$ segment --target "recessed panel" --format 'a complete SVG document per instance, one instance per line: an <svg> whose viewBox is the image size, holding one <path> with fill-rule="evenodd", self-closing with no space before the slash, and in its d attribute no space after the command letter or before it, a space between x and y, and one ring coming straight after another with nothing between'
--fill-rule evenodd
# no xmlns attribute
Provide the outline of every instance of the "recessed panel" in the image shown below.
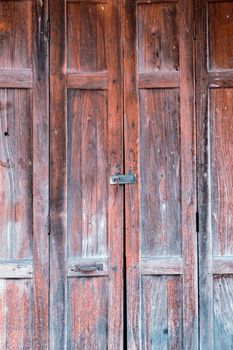
<svg viewBox="0 0 233 350"><path fill-rule="evenodd" d="M182 349L182 279L178 276L144 276L142 279L142 349L146 350L171 349Z"/></svg>
<svg viewBox="0 0 233 350"><path fill-rule="evenodd" d="M233 350L233 276L227 275L229 276L215 276L214 279L214 327L213 331L214 341L214 345L213 349L216 350L222 349L227 350Z"/></svg>
<svg viewBox="0 0 233 350"><path fill-rule="evenodd" d="M181 189L180 182L180 132L179 109L179 89L149 89L147 90L140 90L140 169L141 191L140 195L141 205L141 248L143 256L179 256L181 253L181 216L180 193Z"/></svg>
<svg viewBox="0 0 233 350"><path fill-rule="evenodd" d="M153 3L151 4L142 4L138 5L138 47L139 71L179 70L179 52L178 29L177 3Z"/></svg>
<svg viewBox="0 0 233 350"><path fill-rule="evenodd" d="M31 91L22 89L20 90L0 89L0 209L0 259L19 259L31 257L32 243L32 145L32 122L31 99Z"/></svg>
<svg viewBox="0 0 233 350"><path fill-rule="evenodd" d="M108 325L108 282L107 278L92 278L89 277L85 278L71 278L69 281L69 322L68 349L73 350L91 350L89 349L98 350L107 349Z"/></svg>
<svg viewBox="0 0 233 350"><path fill-rule="evenodd" d="M31 1L0 1L0 69L9 68L7 69L31 68L32 46L32 5Z"/></svg>
<svg viewBox="0 0 233 350"><path fill-rule="evenodd" d="M95 256L106 256L107 252L107 233L108 185L109 181L108 174L108 134L107 101L107 93L104 91L86 91L70 90L69 95L68 128L68 222L69 246L70 256L88 257Z"/></svg>
<svg viewBox="0 0 233 350"><path fill-rule="evenodd" d="M233 69L233 2L217 2L209 3L208 7L209 17L209 52L210 60L209 64L211 69Z"/></svg>
<svg viewBox="0 0 233 350"><path fill-rule="evenodd" d="M106 44L105 40L107 7L103 4L91 3L72 3L68 3L68 11L67 9L68 17L68 67L69 71L94 72L106 70L107 66L106 59Z"/></svg>
<svg viewBox="0 0 233 350"><path fill-rule="evenodd" d="M225 89L212 89L210 92L210 100L211 146L211 175L212 211L213 245L214 255L233 255L233 172L233 103L233 89Z"/></svg>
<svg viewBox="0 0 233 350"><path fill-rule="evenodd" d="M32 300L32 286L30 281L26 280L0 280L0 349L33 349L32 342L33 309Z"/></svg>

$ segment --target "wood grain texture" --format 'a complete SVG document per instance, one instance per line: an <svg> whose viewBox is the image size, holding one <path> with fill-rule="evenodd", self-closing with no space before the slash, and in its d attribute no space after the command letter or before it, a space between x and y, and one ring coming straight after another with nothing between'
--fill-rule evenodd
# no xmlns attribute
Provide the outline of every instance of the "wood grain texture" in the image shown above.
<svg viewBox="0 0 233 350"><path fill-rule="evenodd" d="M209 162L210 158L209 141L208 97L207 52L207 1L197 0L195 3L195 14L196 34L195 49L196 53L195 57L196 67L196 87L195 91L196 97L196 112L197 134L197 176L199 225L198 241L199 263L199 333L200 350L213 349L213 301L212 297L213 289L213 278L210 272L212 272L212 238L210 220L211 213L209 209L211 197L209 191Z"/></svg>
<svg viewBox="0 0 233 350"><path fill-rule="evenodd" d="M213 274L216 275L220 275L227 274L232 275L233 273L233 258L232 256L228 256L224 257L224 256L222 257L214 257L213 260L212 264L213 268Z"/></svg>
<svg viewBox="0 0 233 350"><path fill-rule="evenodd" d="M233 69L233 43L232 39L233 27L233 2L221 2L219 3L209 3L208 8L209 34L209 65L211 69Z"/></svg>
<svg viewBox="0 0 233 350"><path fill-rule="evenodd" d="M51 223L50 246L50 263L52 267L50 273L50 349L63 349L67 346L66 331L66 321L67 275L67 230L66 226L67 204L66 190L67 184L67 179L66 168L67 164L66 155L66 112L67 108L66 79L66 56L65 52L66 48L66 21L65 0L55 0L50 3L50 33L51 37L50 54L50 157L51 161L50 170L50 203Z"/></svg>
<svg viewBox="0 0 233 350"><path fill-rule="evenodd" d="M95 73L68 73L67 76L67 88L73 89L92 90L107 90L108 88L108 76L107 72L102 72L98 73L94 72Z"/></svg>
<svg viewBox="0 0 233 350"><path fill-rule="evenodd" d="M141 175L140 179L141 233L141 251L144 256L179 256L181 253L181 213L180 202L181 198L180 169L180 140L179 91L167 89L141 90L139 95L140 103L140 161Z"/></svg>
<svg viewBox="0 0 233 350"><path fill-rule="evenodd" d="M106 21L105 23L107 9L105 4L87 3L68 3L67 12L67 25L68 41L67 45L68 55L68 69L71 71L93 72L106 70L107 66L106 61L106 44L105 40L106 26Z"/></svg>
<svg viewBox="0 0 233 350"><path fill-rule="evenodd" d="M0 279L29 279L33 278L33 265L32 261L28 260L29 261L22 260L17 262L11 261L1 261L0 264Z"/></svg>
<svg viewBox="0 0 233 350"><path fill-rule="evenodd" d="M107 256L107 241L108 233L107 229L108 181L108 134L107 115L108 109L106 93L97 91L83 91L71 90L68 97L69 110L68 117L68 177L68 234L69 256L83 257L100 256Z"/></svg>
<svg viewBox="0 0 233 350"><path fill-rule="evenodd" d="M47 33L48 11L48 1L32 0L32 11L33 15L32 20L33 31L32 42L32 60L33 78L32 97L33 119L33 130L31 143L33 148L33 186L31 195L33 198L33 252L34 268L33 299L33 349L41 349L46 350L49 346L49 235L48 219L49 211L49 89L48 42Z"/></svg>
<svg viewBox="0 0 233 350"><path fill-rule="evenodd" d="M211 135L211 164L212 184L211 188L212 196L212 211L213 247L213 254L217 256L220 255L233 255L233 202L232 198L233 194L232 190L233 186L232 173L232 168L233 164L231 155L233 150L233 125L232 118L233 108L232 104L233 96L233 89L224 88L226 89L211 89L210 94L210 109L211 127L210 131Z"/></svg>
<svg viewBox="0 0 233 350"><path fill-rule="evenodd" d="M172 3L158 3L160 4L153 3L147 4L138 4L138 44L140 48L138 52L138 62L140 71L157 70L179 70L179 53L178 30L177 9L177 5Z"/></svg>
<svg viewBox="0 0 233 350"><path fill-rule="evenodd" d="M1 190L0 203L1 208L0 221L1 233L0 238L1 242L0 255L1 259L26 259L32 257L32 195L32 166L33 164L31 138L32 140L32 126L31 93L27 90L0 89L0 101L1 105L0 118L0 186Z"/></svg>
<svg viewBox="0 0 233 350"><path fill-rule="evenodd" d="M32 66L32 1L1 1L0 6L0 65L1 69L31 68Z"/></svg>
<svg viewBox="0 0 233 350"><path fill-rule="evenodd" d="M232 276L223 276L214 277L214 295L213 299L214 305L214 324L213 331L214 343L213 350L223 349L230 350L233 346L233 304L232 300L233 294L233 283Z"/></svg>
<svg viewBox="0 0 233 350"><path fill-rule="evenodd" d="M152 72L142 73L142 72L138 74L138 87L142 89L151 88L174 88L179 87L179 72L175 71L176 72L166 71L160 71L156 72Z"/></svg>
<svg viewBox="0 0 233 350"><path fill-rule="evenodd" d="M123 189L109 185L109 176L123 170L122 161L122 121L121 32L121 3L117 0L111 0L107 6L98 4L70 2L65 13L65 1L58 1L51 4L51 52L50 56L51 68L51 160L51 209L52 221L51 244L51 262L53 266L51 273L51 327L50 348L94 348L123 349L123 193ZM104 261L103 272L90 273L85 279L86 274L73 272L70 263L89 264L94 261ZM64 54L68 48L68 65ZM70 277L67 288L67 272ZM94 291L97 297L92 297Z"/></svg>
<svg viewBox="0 0 233 350"><path fill-rule="evenodd" d="M164 349L162 350L170 349L182 349L182 282L180 277L152 276L147 276L142 278L142 349L148 350L151 349Z"/></svg>
<svg viewBox="0 0 233 350"><path fill-rule="evenodd" d="M218 87L222 88L225 87L232 88L233 86L233 70L229 69L230 70L219 70L211 71L208 73L209 81L209 86L215 88L213 87Z"/></svg>
<svg viewBox="0 0 233 350"><path fill-rule="evenodd" d="M69 293L70 297L69 310L69 316L70 330L68 346L69 349L83 349L90 350L88 349L98 350L107 349L108 335L107 331L108 327L108 279L103 277L101 278L92 278L70 279L69 282Z"/></svg>
<svg viewBox="0 0 233 350"><path fill-rule="evenodd" d="M0 88L32 88L32 70L30 69L17 69L12 70L8 69L0 69Z"/></svg>
<svg viewBox="0 0 233 350"><path fill-rule="evenodd" d="M184 267L183 276L183 348L193 350L198 348L198 292L197 269L197 243L196 220L196 135L194 101L194 75L193 58L194 54L193 39L194 35L193 20L193 1L181 0L179 3L180 49L180 118L181 156L181 185L182 231L182 254Z"/></svg>
<svg viewBox="0 0 233 350"><path fill-rule="evenodd" d="M125 173L132 172L138 180L136 184L125 186L125 238L126 260L127 317L127 348L133 350L140 349L141 337L141 289L140 266L140 228L139 205L139 185L140 181L139 174L139 150L138 146L139 134L138 107L138 98L137 75L138 71L137 62L137 33L136 2L129 0L123 0L123 32L124 68L124 118L125 162Z"/></svg>
<svg viewBox="0 0 233 350"><path fill-rule="evenodd" d="M32 283L27 280L0 280L0 307L1 311L0 316L0 348L9 350L22 349L33 349L33 334L32 330L33 324L33 307L32 302L33 298L32 289Z"/></svg>
<svg viewBox="0 0 233 350"><path fill-rule="evenodd" d="M142 257L141 264L141 274L146 275L167 275L165 274L172 275L182 275L183 271L183 263L182 259L177 257L175 258L166 257L162 258L161 257L157 258L148 258Z"/></svg>

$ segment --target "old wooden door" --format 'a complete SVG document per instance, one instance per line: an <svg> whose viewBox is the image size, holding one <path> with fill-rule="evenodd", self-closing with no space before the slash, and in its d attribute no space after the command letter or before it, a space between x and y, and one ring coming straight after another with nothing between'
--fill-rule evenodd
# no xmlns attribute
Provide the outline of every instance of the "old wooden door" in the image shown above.
<svg viewBox="0 0 233 350"><path fill-rule="evenodd" d="M193 2L185 0L175 1L90 0L62 1L52 1L50 6L51 24L50 69L51 99L51 227L50 284L51 292L50 344L52 349L67 347L71 349L122 349L123 345L129 349L197 349L197 277L195 151L193 37ZM136 175L136 184L120 185L110 185L110 176L123 173Z"/></svg>
<svg viewBox="0 0 233 350"><path fill-rule="evenodd" d="M63 349L92 350L96 349L213 350L231 350L233 346L233 297L232 198L233 194L232 165L233 127L232 123L233 77L233 0L74 0L0 0L0 274L0 349ZM110 184L110 176L120 174L134 175L137 182L123 185Z"/></svg>
<svg viewBox="0 0 233 350"><path fill-rule="evenodd" d="M198 136L197 140L198 150L198 194L199 228L199 286L200 302L199 306L200 314L200 349L224 349L229 350L233 348L233 220L233 179L232 175L233 165L232 157L233 141L233 1L213 1L199 0L195 2L196 10L196 97L197 107L196 111Z"/></svg>
<svg viewBox="0 0 233 350"><path fill-rule="evenodd" d="M48 326L49 270L48 209L48 54L47 30L48 8L47 1L28 0L4 1L0 2L0 349L48 349Z"/></svg>

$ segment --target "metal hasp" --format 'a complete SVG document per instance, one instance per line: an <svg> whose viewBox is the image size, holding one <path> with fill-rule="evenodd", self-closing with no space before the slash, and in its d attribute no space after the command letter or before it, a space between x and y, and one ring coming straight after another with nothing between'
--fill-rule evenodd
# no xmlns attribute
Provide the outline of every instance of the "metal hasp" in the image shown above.
<svg viewBox="0 0 233 350"><path fill-rule="evenodd" d="M133 184L137 183L136 182L136 177L132 174L125 174L123 175L114 175L110 176L110 184L115 185Z"/></svg>

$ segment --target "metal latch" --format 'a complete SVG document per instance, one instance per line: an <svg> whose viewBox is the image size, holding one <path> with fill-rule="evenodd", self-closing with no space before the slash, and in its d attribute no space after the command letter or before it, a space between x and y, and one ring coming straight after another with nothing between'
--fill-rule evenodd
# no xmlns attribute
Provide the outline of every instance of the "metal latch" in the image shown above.
<svg viewBox="0 0 233 350"><path fill-rule="evenodd" d="M88 273L96 271L103 271L103 264L101 263L95 263L97 264L89 265L83 265L77 264L79 265L74 265L71 269L71 271L76 272L84 272Z"/></svg>
<svg viewBox="0 0 233 350"><path fill-rule="evenodd" d="M132 174L126 174L122 175L114 175L110 176L110 184L115 185L131 184L135 184L136 182L136 177Z"/></svg>

